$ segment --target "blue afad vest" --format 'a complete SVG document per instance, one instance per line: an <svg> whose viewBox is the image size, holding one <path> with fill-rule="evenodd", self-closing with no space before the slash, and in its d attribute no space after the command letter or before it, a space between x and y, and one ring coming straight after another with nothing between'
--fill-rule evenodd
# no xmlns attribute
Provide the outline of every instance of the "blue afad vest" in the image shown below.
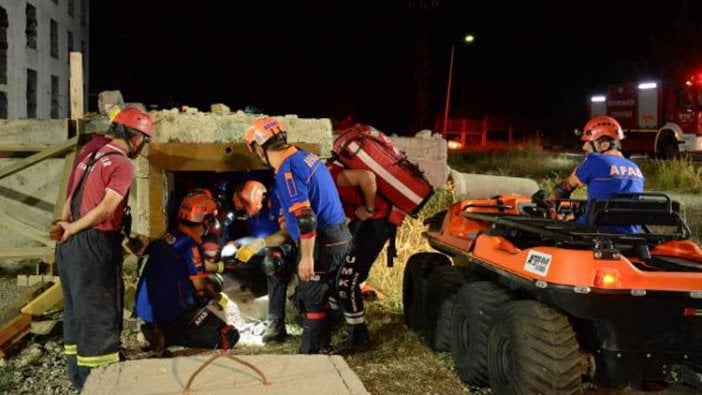
<svg viewBox="0 0 702 395"><path fill-rule="evenodd" d="M192 263L192 249L198 245L192 238L178 231L171 231L162 238L153 242L150 248L150 252L141 274L137 287L135 305L135 314L145 322L160 322L173 320L190 307L196 305L193 294L194 289L189 276L197 274L197 269Z"/></svg>
<svg viewBox="0 0 702 395"><path fill-rule="evenodd" d="M644 178L640 169L635 163L621 156L606 154L592 153L576 168L575 175L579 180L587 185L587 211L593 200L609 198L613 193L630 192L644 192ZM613 231L625 233L637 233L641 228L637 225L630 226L607 226ZM577 221L583 224L587 218L582 215Z"/></svg>

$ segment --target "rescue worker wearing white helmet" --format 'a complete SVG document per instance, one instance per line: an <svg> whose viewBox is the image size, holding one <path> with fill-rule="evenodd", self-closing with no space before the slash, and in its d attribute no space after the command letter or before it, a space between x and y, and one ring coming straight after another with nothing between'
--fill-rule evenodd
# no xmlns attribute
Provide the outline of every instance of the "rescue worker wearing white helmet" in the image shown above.
<svg viewBox="0 0 702 395"><path fill-rule="evenodd" d="M575 188L587 186L587 205L584 212L588 212L591 202L598 199L606 199L616 193L639 193L644 191L645 179L639 167L632 161L624 157L621 151L620 141L625 137L620 125L614 118L607 116L597 116L588 121L584 127L580 137L583 144L582 148L586 155L584 160L580 163L568 177L554 187L548 198L553 199L568 199ZM627 226L608 226L614 231L626 233L636 233L640 229L636 224ZM584 224L587 216L581 215L576 222Z"/></svg>
<svg viewBox="0 0 702 395"><path fill-rule="evenodd" d="M285 341L288 337L285 325L285 306L287 290L294 270L296 249L285 226L281 227L280 208L273 194L268 192L267 188L260 182L255 180L249 180L237 187L233 194L232 200L235 209L240 218L246 218L246 222L249 233L254 239L239 248L235 256L240 262L253 264L266 275L268 299L267 327L262 339L263 343L278 342Z"/></svg>
<svg viewBox="0 0 702 395"><path fill-rule="evenodd" d="M80 390L92 368L103 366L120 361L119 349L122 324L123 298L122 266L123 262L122 244L123 234L124 211L134 176L134 167L130 160L136 158L154 133L152 120L149 115L137 108L127 107L113 118L103 144L92 144L90 152L84 151L72 171L66 190L66 200L59 218L54 221L49 231L49 237L58 242L56 250L56 259L64 298L63 335L68 374L74 386Z"/></svg>
<svg viewBox="0 0 702 395"><path fill-rule="evenodd" d="M151 349L161 356L169 345L214 349L227 349L233 347L239 339L239 334L236 328L227 324L211 310L209 305L213 305L221 299L221 290L222 280L219 274L207 271L202 239L216 222L217 205L211 196L198 189L185 196L181 202L178 212L178 225L148 247L149 257L142 270L137 287L135 298L135 313L145 323L140 327Z"/></svg>
<svg viewBox="0 0 702 395"><path fill-rule="evenodd" d="M275 170L275 193L280 205L287 229L299 249L297 271L300 280L296 288L296 304L302 316L303 333L299 353L310 354L330 352L329 298L336 273L341 266L350 246L351 235L345 221L345 215L333 179L323 162L315 155L287 143L287 135L278 119L266 117L254 121L247 131L245 137L247 145L263 162Z"/></svg>

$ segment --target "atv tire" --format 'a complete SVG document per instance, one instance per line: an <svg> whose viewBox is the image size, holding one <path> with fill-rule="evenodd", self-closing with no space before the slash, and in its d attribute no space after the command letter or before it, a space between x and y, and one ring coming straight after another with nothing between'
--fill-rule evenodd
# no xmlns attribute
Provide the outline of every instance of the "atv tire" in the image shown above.
<svg viewBox="0 0 702 395"><path fill-rule="evenodd" d="M425 329L425 339L428 345L436 351L450 351L451 322L454 302L453 296L468 282L472 279L472 274L468 269L452 266L445 266L437 268L431 273L426 281L426 294L425 313L427 318Z"/></svg>
<svg viewBox="0 0 702 395"><path fill-rule="evenodd" d="M488 363L490 386L495 394L520 393L569 394L579 392L584 371L580 361L579 347L574 330L566 316L539 302L528 300L520 300L505 304L497 313L497 318L491 331L488 350Z"/></svg>
<svg viewBox="0 0 702 395"><path fill-rule="evenodd" d="M412 255L408 260L403 273L403 313L405 322L408 327L421 334L424 329L426 319L425 312L425 280L435 268L442 266L449 266L450 262L447 256L439 253L422 252Z"/></svg>
<svg viewBox="0 0 702 395"><path fill-rule="evenodd" d="M489 383L487 363L488 341L491 327L498 308L512 299L511 294L505 289L490 281L478 281L464 285L458 293L454 296L450 340L450 349L458 375L466 384L481 386Z"/></svg>

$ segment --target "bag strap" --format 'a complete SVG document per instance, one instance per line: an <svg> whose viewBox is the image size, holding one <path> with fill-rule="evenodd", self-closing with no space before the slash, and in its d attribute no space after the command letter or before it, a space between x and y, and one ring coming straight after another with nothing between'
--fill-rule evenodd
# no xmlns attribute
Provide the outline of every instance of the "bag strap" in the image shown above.
<svg viewBox="0 0 702 395"><path fill-rule="evenodd" d="M82 200L85 182L95 163L102 158L111 155L124 155L118 151L109 151L97 157L98 150L94 150L90 155L86 163L86 167L79 181L74 188L70 196L71 202L70 210L71 212L71 216L74 221L80 218L80 204Z"/></svg>

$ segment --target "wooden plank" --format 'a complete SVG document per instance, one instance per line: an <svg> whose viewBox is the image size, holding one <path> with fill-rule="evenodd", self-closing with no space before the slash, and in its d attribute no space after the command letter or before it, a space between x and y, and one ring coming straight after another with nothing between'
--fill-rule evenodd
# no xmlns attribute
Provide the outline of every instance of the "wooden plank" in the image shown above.
<svg viewBox="0 0 702 395"><path fill-rule="evenodd" d="M52 285L42 293L19 310L24 314L35 316L43 315L45 313L50 310L61 308L63 305L63 296L59 280Z"/></svg>
<svg viewBox="0 0 702 395"><path fill-rule="evenodd" d="M82 53L78 52L70 52L70 93L71 115L71 119L77 120L83 118L84 105L83 102L83 70Z"/></svg>
<svg viewBox="0 0 702 395"><path fill-rule="evenodd" d="M48 262L53 262L54 258L54 247L24 247L22 248L4 248L0 249L0 259L16 258L17 259L40 258Z"/></svg>
<svg viewBox="0 0 702 395"><path fill-rule="evenodd" d="M72 151L66 155L64 163L64 167L58 187L58 193L55 206L54 207L54 218L60 218L61 216L66 199L66 189L73 167L73 163L75 160L76 155L76 151Z"/></svg>
<svg viewBox="0 0 702 395"><path fill-rule="evenodd" d="M76 145L78 141L78 135L65 142L51 146L51 147L44 150L33 155L18 161L13 164L0 169L0 180L33 165L45 159L61 155L73 149Z"/></svg>
<svg viewBox="0 0 702 395"><path fill-rule="evenodd" d="M17 286L20 287L32 286L36 284L40 284L42 285L47 284L51 284L60 281L60 277L53 275L27 275L21 274L17 276Z"/></svg>
<svg viewBox="0 0 702 395"><path fill-rule="evenodd" d="M0 147L0 153L26 152L38 152L44 150L52 146L50 144L34 145L7 144L2 144Z"/></svg>
<svg viewBox="0 0 702 395"><path fill-rule="evenodd" d="M25 314L20 314L0 328L0 358L4 358L6 354L12 347L15 344L20 340L28 333L31 326L31 315Z"/></svg>
<svg viewBox="0 0 702 395"><path fill-rule="evenodd" d="M7 227L11 231L19 233L33 240L41 243L46 246L54 247L55 241L48 239L47 230L39 230L29 225L6 214L0 212L0 227L3 226Z"/></svg>

